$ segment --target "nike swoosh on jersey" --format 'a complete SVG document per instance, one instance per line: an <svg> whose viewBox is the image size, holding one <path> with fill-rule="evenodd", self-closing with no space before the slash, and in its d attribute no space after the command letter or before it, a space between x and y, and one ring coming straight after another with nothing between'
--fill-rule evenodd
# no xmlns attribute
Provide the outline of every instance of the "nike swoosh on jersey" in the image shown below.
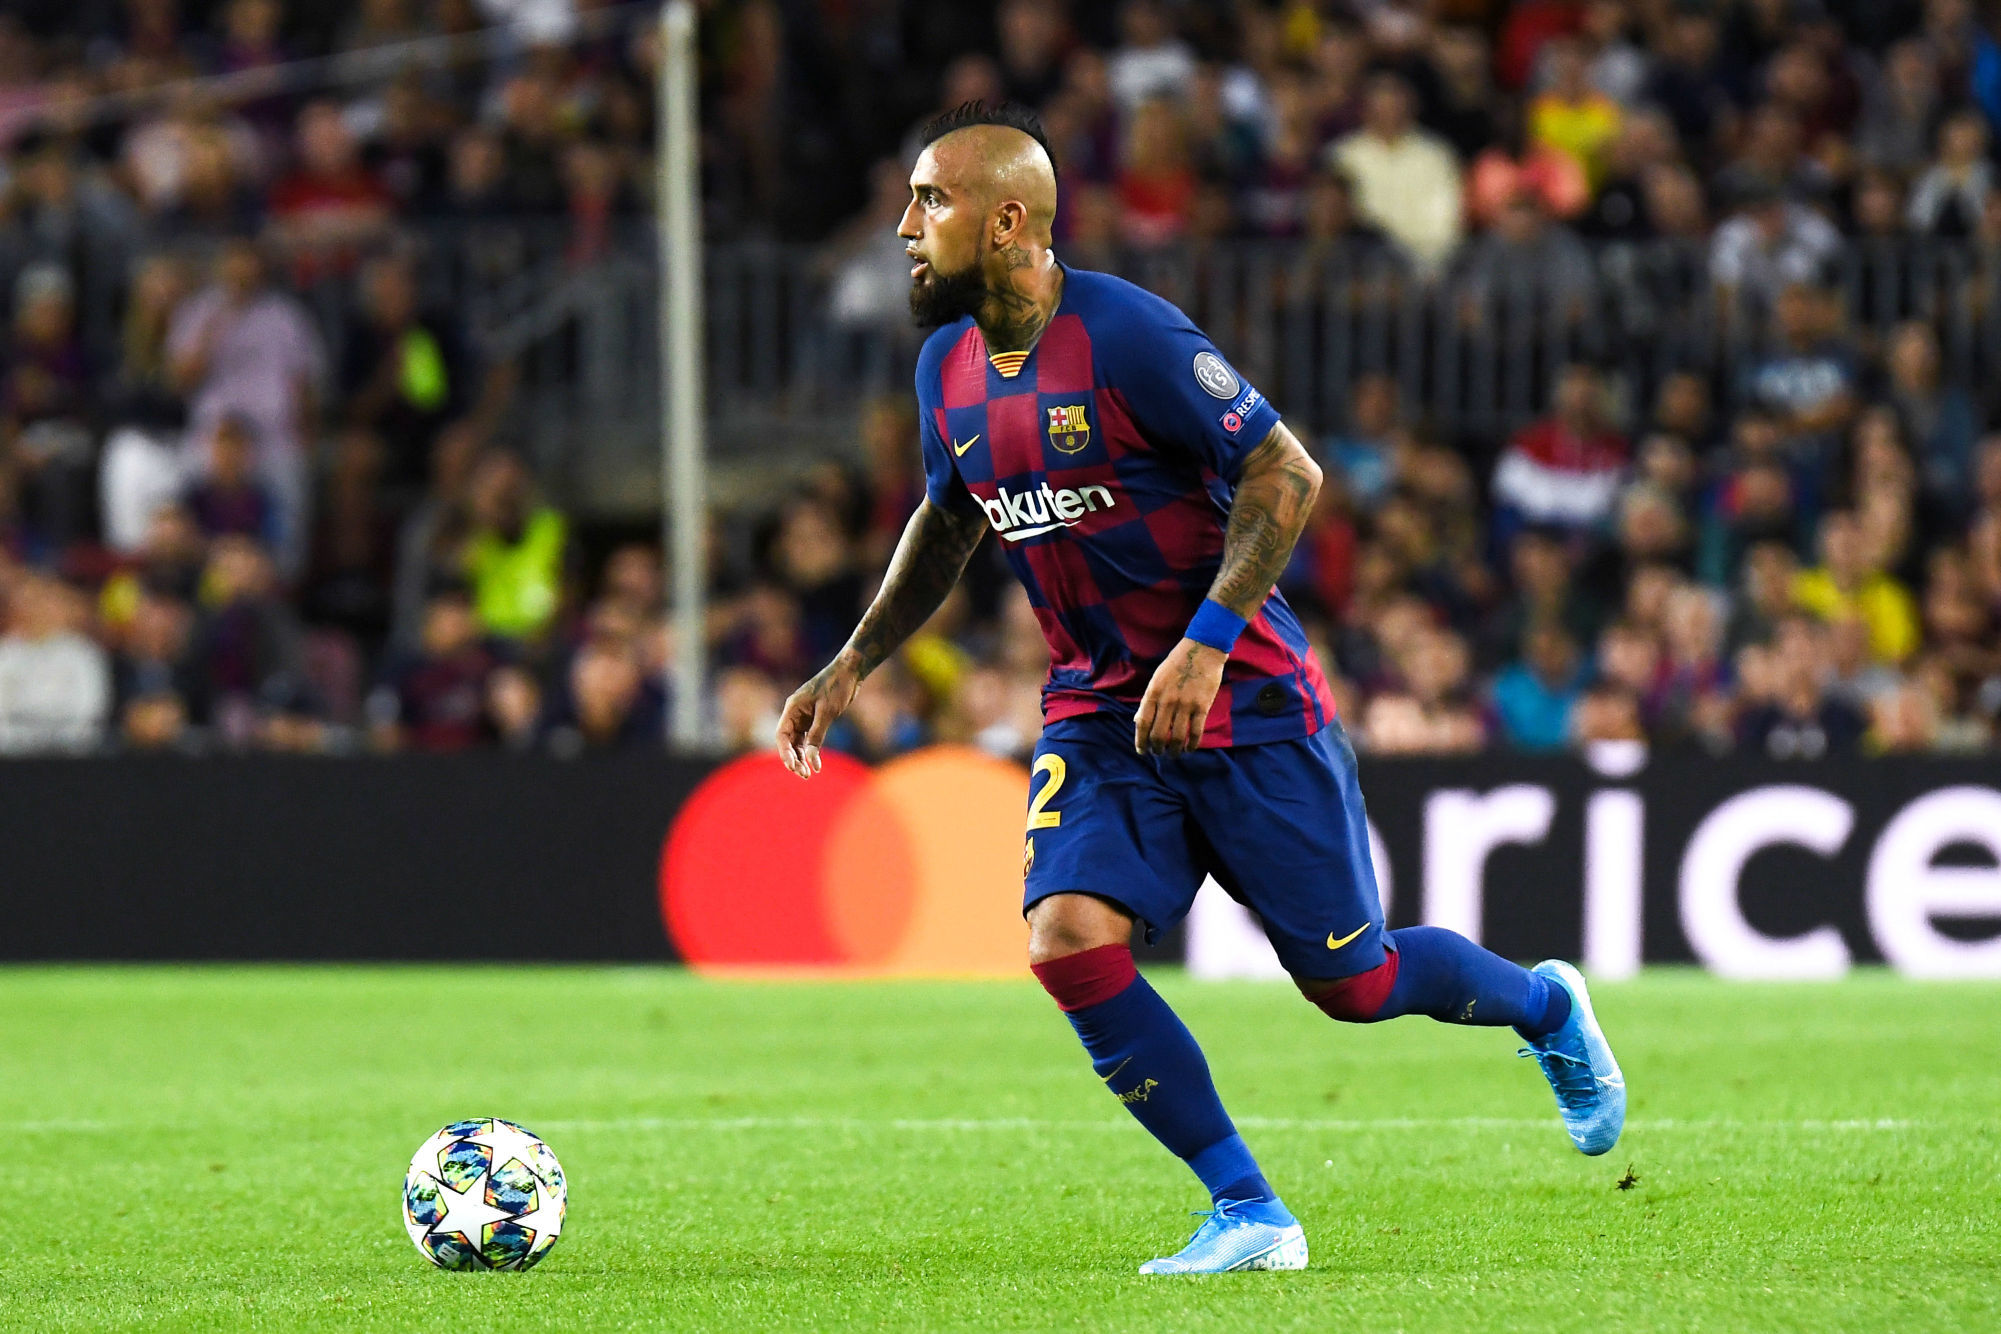
<svg viewBox="0 0 2001 1334"><path fill-rule="evenodd" d="M1338 949L1353 941L1368 928L1369 923L1365 922L1363 927L1358 928L1347 935L1337 939L1331 931L1328 934L1326 942L1327 948L1334 950Z"/></svg>
<svg viewBox="0 0 2001 1334"><path fill-rule="evenodd" d="M981 438L981 433L967 439L962 446L955 438L953 445L955 456L961 456Z"/></svg>

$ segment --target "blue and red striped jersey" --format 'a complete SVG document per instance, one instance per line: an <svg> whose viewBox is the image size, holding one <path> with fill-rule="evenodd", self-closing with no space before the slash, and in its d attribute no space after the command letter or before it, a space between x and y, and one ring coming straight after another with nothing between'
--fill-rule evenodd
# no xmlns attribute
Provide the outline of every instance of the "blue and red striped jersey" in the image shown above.
<svg viewBox="0 0 2001 1334"><path fill-rule="evenodd" d="M1277 410L1235 372L1206 336L1170 303L1112 275L1066 268L1060 304L1038 341L1028 352L991 353L970 317L935 331L922 348L916 378L928 499L967 516L983 512L1027 592L1052 654L1043 700L1046 721L1102 710L1135 712L1153 672L1179 640L1219 571L1229 509L1241 463L1279 421ZM1204 748L1256 744L1313 735L1335 716L1329 689L1294 612L1274 589L1233 650L1202 737Z"/></svg>

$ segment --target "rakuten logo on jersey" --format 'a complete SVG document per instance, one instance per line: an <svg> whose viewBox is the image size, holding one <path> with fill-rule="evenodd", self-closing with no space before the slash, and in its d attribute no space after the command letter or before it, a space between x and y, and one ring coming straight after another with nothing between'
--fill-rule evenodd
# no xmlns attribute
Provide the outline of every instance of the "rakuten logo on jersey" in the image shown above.
<svg viewBox="0 0 2001 1334"><path fill-rule="evenodd" d="M1045 483L1039 489L1023 493L1013 493L1006 486L999 487L998 498L979 500L995 530L1007 541L1017 541L1076 524L1086 514L1115 507L1116 500L1107 486L1096 484L1075 488L1053 488Z"/></svg>

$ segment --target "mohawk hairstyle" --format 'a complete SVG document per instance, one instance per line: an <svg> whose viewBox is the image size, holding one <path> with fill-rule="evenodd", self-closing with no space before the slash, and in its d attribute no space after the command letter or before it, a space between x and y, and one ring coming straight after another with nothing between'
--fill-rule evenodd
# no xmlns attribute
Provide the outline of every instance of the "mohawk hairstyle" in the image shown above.
<svg viewBox="0 0 2001 1334"><path fill-rule="evenodd" d="M961 129L990 125L1012 128L1027 134L1042 147L1049 159L1054 173L1056 160L1039 115L1031 108L1007 100L991 106L981 100L972 100L941 113L925 123L920 132L920 148L928 146L945 136Z"/></svg>

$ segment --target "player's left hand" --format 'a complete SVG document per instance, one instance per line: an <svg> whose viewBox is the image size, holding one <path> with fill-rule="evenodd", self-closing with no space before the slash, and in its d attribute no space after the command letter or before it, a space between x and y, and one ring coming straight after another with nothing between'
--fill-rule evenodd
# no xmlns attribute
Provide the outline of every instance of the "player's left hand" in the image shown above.
<svg viewBox="0 0 2001 1334"><path fill-rule="evenodd" d="M1183 638L1156 670L1147 687L1136 717L1135 750L1141 753L1177 754L1197 749L1209 711L1221 686L1227 655L1217 649Z"/></svg>

